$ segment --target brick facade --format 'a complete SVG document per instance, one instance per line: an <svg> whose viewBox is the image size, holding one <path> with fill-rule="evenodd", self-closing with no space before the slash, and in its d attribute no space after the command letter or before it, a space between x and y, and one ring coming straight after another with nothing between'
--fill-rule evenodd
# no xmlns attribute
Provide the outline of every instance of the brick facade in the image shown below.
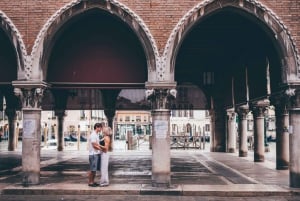
<svg viewBox="0 0 300 201"><path fill-rule="evenodd" d="M169 0L165 1L157 0L121 0L120 2L125 5L138 15L139 15L148 27L156 42L160 53L162 53L165 47L167 41L172 31L176 25L185 14L195 6L204 1L190 0L181 1ZM2 0L0 3L0 10L6 14L12 21L22 35L28 54L30 54L35 40L39 32L50 17L59 9L72 1L66 0L20 0L16 1L12 0ZM299 21L300 17L300 1L296 0L260 0L259 2L272 11L284 24L290 32L295 41L298 51L300 48L300 25Z"/></svg>

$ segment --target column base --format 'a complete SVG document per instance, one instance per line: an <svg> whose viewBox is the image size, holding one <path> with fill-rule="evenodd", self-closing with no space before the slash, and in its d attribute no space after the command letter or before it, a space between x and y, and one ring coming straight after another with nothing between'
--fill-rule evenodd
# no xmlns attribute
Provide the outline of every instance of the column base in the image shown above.
<svg viewBox="0 0 300 201"><path fill-rule="evenodd" d="M39 184L40 180L40 175L39 173L29 172L25 172L23 173L22 184L25 188L26 187L30 185L35 185Z"/></svg>
<svg viewBox="0 0 300 201"><path fill-rule="evenodd" d="M243 151L239 151L239 157L247 157L248 156L248 152Z"/></svg>
<svg viewBox="0 0 300 201"><path fill-rule="evenodd" d="M279 170L288 170L289 168L289 166L277 166L276 169Z"/></svg>
<svg viewBox="0 0 300 201"><path fill-rule="evenodd" d="M265 157L263 156L265 155L254 154L254 162L264 162Z"/></svg>
<svg viewBox="0 0 300 201"><path fill-rule="evenodd" d="M153 181L152 182L152 187L159 188L170 188L171 184L169 183L160 183Z"/></svg>
<svg viewBox="0 0 300 201"><path fill-rule="evenodd" d="M254 158L254 162L264 162L264 158Z"/></svg>
<svg viewBox="0 0 300 201"><path fill-rule="evenodd" d="M254 159L254 162L264 162L264 160L260 159Z"/></svg>
<svg viewBox="0 0 300 201"><path fill-rule="evenodd" d="M229 148L228 151L228 153L235 153L235 148Z"/></svg>
<svg viewBox="0 0 300 201"><path fill-rule="evenodd" d="M162 174L157 174L152 175L152 186L155 187L169 187L171 186L170 175L171 174L164 174L160 173ZM151 173L153 174L153 172Z"/></svg>
<svg viewBox="0 0 300 201"><path fill-rule="evenodd" d="M300 173L295 173L290 171L290 187L295 188L300 188Z"/></svg>
<svg viewBox="0 0 300 201"><path fill-rule="evenodd" d="M277 159L276 162L276 169L279 170L285 170L289 169L289 162L285 160L281 159Z"/></svg>

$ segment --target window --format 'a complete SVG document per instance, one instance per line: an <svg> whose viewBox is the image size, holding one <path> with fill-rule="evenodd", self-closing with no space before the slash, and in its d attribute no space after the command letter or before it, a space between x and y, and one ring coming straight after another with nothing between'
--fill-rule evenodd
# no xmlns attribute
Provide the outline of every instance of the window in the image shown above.
<svg viewBox="0 0 300 201"><path fill-rule="evenodd" d="M84 110L80 110L80 118L81 120L85 119L85 111Z"/></svg>
<svg viewBox="0 0 300 201"><path fill-rule="evenodd" d="M247 127L248 131L252 131L253 129L253 120L248 120L247 123Z"/></svg>
<svg viewBox="0 0 300 201"><path fill-rule="evenodd" d="M205 131L210 131L210 124L205 124Z"/></svg>
<svg viewBox="0 0 300 201"><path fill-rule="evenodd" d="M269 132L270 131L274 131L276 129L275 122L275 118L269 118L267 124Z"/></svg>
<svg viewBox="0 0 300 201"><path fill-rule="evenodd" d="M141 116L136 116L136 122L141 122Z"/></svg>
<svg viewBox="0 0 300 201"><path fill-rule="evenodd" d="M209 117L210 116L209 111L210 110L205 110L205 117Z"/></svg>
<svg viewBox="0 0 300 201"><path fill-rule="evenodd" d="M125 121L128 122L130 121L130 116L125 116Z"/></svg>
<svg viewBox="0 0 300 201"><path fill-rule="evenodd" d="M190 110L190 117L193 118L194 117L194 113L193 110Z"/></svg>

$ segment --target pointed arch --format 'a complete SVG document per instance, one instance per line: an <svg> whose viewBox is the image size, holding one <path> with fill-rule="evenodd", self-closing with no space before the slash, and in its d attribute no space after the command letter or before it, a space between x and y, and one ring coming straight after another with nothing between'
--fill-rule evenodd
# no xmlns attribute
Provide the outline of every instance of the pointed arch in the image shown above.
<svg viewBox="0 0 300 201"><path fill-rule="evenodd" d="M20 79L24 79L29 72L27 66L27 59L26 61L27 56L27 52L21 34L12 21L4 12L0 10L0 28L4 30L15 50L17 63L17 71L18 73L17 78Z"/></svg>
<svg viewBox="0 0 300 201"><path fill-rule="evenodd" d="M45 47L50 46L50 42L55 35L58 30L69 20L73 17L86 11L92 9L98 8L108 12L118 17L125 23L134 31L138 38L144 49L147 60L148 72L148 80L154 79L155 77L156 66L159 60L159 56L158 49L153 37L148 28L141 18L130 9L121 3L117 1L113 0L104 0L95 2L95 1L74 0L60 9L54 14L50 18L44 25L37 37L34 44L31 55L31 66L32 70L31 79L45 80L45 75L46 61L47 59L45 55L47 54Z"/></svg>
<svg viewBox="0 0 300 201"><path fill-rule="evenodd" d="M163 67L164 71L168 71L170 74L170 81L174 81L174 71L176 58L178 50L185 36L193 26L201 19L209 15L226 7L231 7L238 12L242 12L246 15L250 15L250 17L254 17L260 21L264 25L263 29L268 30L272 33L274 41L278 41L276 45L277 45L282 62L282 69L283 81L286 82L299 80L298 73L300 66L300 57L294 40L288 29L275 13L259 2L255 0L241 0L237 1L217 0L205 0L197 5L188 12L186 14L178 23L173 30L166 44L162 58L166 61Z"/></svg>

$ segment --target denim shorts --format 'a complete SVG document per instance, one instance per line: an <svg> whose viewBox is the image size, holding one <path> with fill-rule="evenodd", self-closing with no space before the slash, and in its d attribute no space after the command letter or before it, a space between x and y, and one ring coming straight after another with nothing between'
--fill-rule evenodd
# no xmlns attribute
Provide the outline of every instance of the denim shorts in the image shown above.
<svg viewBox="0 0 300 201"><path fill-rule="evenodd" d="M96 155L89 155L89 161L90 167L90 171L95 171L100 170L100 160L101 162L100 157L102 155L98 154L94 154Z"/></svg>

